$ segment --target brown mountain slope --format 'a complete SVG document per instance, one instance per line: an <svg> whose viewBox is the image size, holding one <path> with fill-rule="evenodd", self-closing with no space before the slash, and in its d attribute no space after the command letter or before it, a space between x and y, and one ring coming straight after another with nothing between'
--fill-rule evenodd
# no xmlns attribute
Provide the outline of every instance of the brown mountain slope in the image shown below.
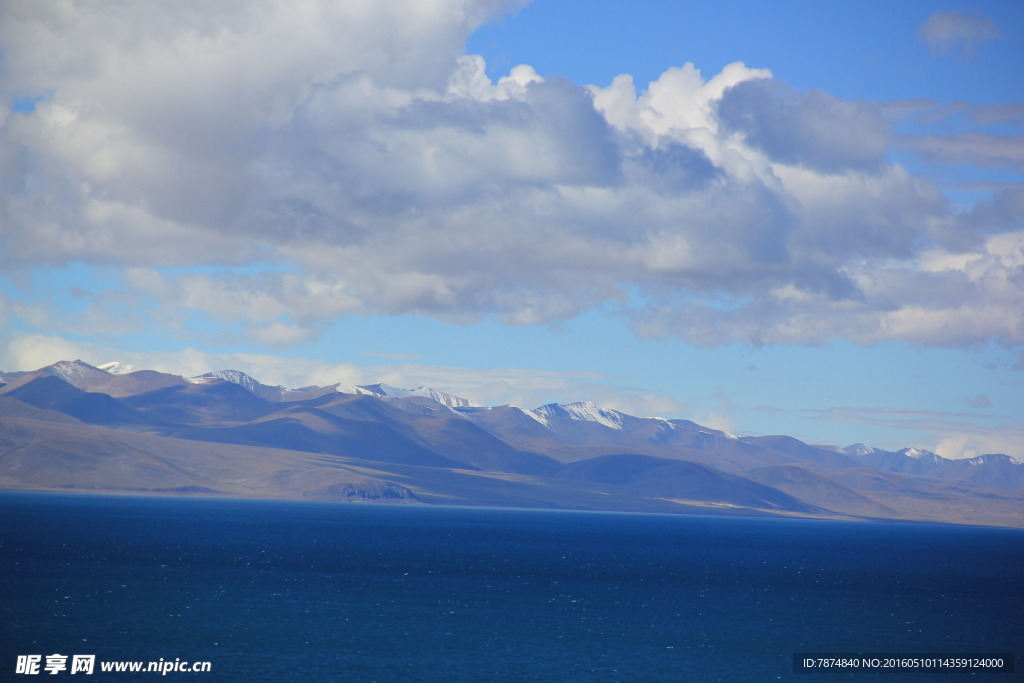
<svg viewBox="0 0 1024 683"><path fill-rule="evenodd" d="M558 470L558 476L575 480L623 486L643 496L676 500L695 500L767 510L774 509L818 514L823 510L776 489L696 463L634 454L623 454L599 457L567 464Z"/></svg>
<svg viewBox="0 0 1024 683"><path fill-rule="evenodd" d="M545 406L529 413L510 406L493 408L449 407L424 396L388 397L321 391L301 392L302 400L266 400L241 384L212 376L199 383L171 380L159 373L114 376L80 362L64 363L14 377L0 391L0 486L9 488L179 492L229 495L408 501L470 505L540 506L584 509L889 518L1024 526L1024 494L1013 491L1021 467L1005 456L992 455L964 462L904 458L886 466L929 467L927 474L885 471L866 466L846 449L812 447L788 436L740 438L683 420L632 417L587 403ZM103 387L117 395L83 389Z"/></svg>
<svg viewBox="0 0 1024 683"><path fill-rule="evenodd" d="M629 453L696 462L736 474L759 467L782 464L804 464L808 462L799 454L781 452L682 420L669 421L650 418L633 418L624 422L622 429L614 429L596 422L551 418L546 425L532 418L519 408L508 406L491 408L460 410L479 426L519 450L542 454L563 463L603 456ZM835 462L848 460L855 467L858 463L836 453L826 453ZM808 447L817 462L822 451Z"/></svg>
<svg viewBox="0 0 1024 683"><path fill-rule="evenodd" d="M72 425L17 418L0 419L0 482L5 488L121 492L199 493L283 498L304 497L351 500L358 499L414 500L412 493L401 485L337 463L323 464L317 455L272 449L195 442L84 425Z"/></svg>
<svg viewBox="0 0 1024 683"><path fill-rule="evenodd" d="M53 375L43 375L29 378L24 382L19 382L4 388L4 397L15 399L36 408L60 412L86 423L113 426L126 426L141 427L149 424L147 418L132 410L113 397L102 393L86 392Z"/></svg>
<svg viewBox="0 0 1024 683"><path fill-rule="evenodd" d="M282 405L258 397L240 386L220 379L201 384L177 384L121 398L121 402L151 422L184 425L206 425L213 426L246 423L282 409Z"/></svg>
<svg viewBox="0 0 1024 683"><path fill-rule="evenodd" d="M854 515L871 517L892 518L901 516L896 511L826 477L795 465L779 465L755 469L744 473L746 477L785 492L808 503L837 512Z"/></svg>
<svg viewBox="0 0 1024 683"><path fill-rule="evenodd" d="M103 393L117 398L146 392L169 386L183 385L189 383L182 377L149 370L142 370L126 374L116 375L97 368L80 361L62 361L29 373L11 373L10 390L40 377L52 376L57 377L86 392Z"/></svg>
<svg viewBox="0 0 1024 683"><path fill-rule="evenodd" d="M590 483L557 478L374 462L346 457L257 447L190 441L86 425L71 425L15 418L0 420L0 486L19 489L170 493L351 500L417 501L448 504L665 512L695 512L717 514L768 514L785 510L749 508L736 505L719 505L718 496L706 501L698 496L684 503L636 494L611 495Z"/></svg>

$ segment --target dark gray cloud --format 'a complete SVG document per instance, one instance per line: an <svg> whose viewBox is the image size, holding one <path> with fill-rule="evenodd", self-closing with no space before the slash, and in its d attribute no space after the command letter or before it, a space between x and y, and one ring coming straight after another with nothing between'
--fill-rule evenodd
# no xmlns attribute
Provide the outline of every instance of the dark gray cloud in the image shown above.
<svg viewBox="0 0 1024 683"><path fill-rule="evenodd" d="M850 170L875 171L881 166L888 145L889 127L875 104L845 101L817 89L801 93L778 81L766 79L744 81L727 89L718 106L717 113L726 131L742 134L750 144L763 150L771 159L783 163L800 165L827 173Z"/></svg>
<svg viewBox="0 0 1024 683"><path fill-rule="evenodd" d="M976 104L960 101L948 102L925 98L883 101L878 103L879 109L888 120L900 122L929 123L948 120L962 115L966 116L970 124L979 125L1024 126L1024 103L984 104Z"/></svg>
<svg viewBox="0 0 1024 683"><path fill-rule="evenodd" d="M1004 135L981 132L970 132L939 135L902 135L896 142L896 146L914 150L926 161L944 165L967 164L985 168L998 168L1018 172L1024 171L1024 135Z"/></svg>
<svg viewBox="0 0 1024 683"><path fill-rule="evenodd" d="M979 394L974 397L969 399L968 402L971 407L982 409L985 408L989 408L993 405L989 397L983 394Z"/></svg>
<svg viewBox="0 0 1024 683"><path fill-rule="evenodd" d="M1024 227L1024 187L1015 187L996 192L988 199L978 203L960 216L960 221L973 230L990 232L999 231L1005 231Z"/></svg>
<svg viewBox="0 0 1024 683"><path fill-rule="evenodd" d="M625 153L625 163L630 165L633 179L663 195L673 195L707 186L712 180L722 177L722 173L711 161L703 150L673 141L669 141L661 146L655 147L640 144Z"/></svg>
<svg viewBox="0 0 1024 683"><path fill-rule="evenodd" d="M292 126L272 133L269 144L272 154L263 161L275 172L317 183L341 183L351 199L369 211L402 211L411 205L439 206L470 202L490 188L511 191L524 186L578 185L605 186L617 181L619 160L610 129L583 89L562 79L530 83L516 99L419 98L394 106L381 106L362 90L374 87L362 76L354 76L329 87L320 88L297 110ZM342 118L336 114L341 107L348 110Z"/></svg>
<svg viewBox="0 0 1024 683"><path fill-rule="evenodd" d="M962 55L969 58L973 57L978 48L986 42L1000 38L1001 34L995 22L988 17L962 13L956 9L948 12L936 11L918 28L918 37L934 51L947 52L959 49Z"/></svg>
<svg viewBox="0 0 1024 683"><path fill-rule="evenodd" d="M1024 126L1024 102L1017 103L986 105L977 105L969 107L970 116L976 123L983 124L1007 123L1019 126Z"/></svg>

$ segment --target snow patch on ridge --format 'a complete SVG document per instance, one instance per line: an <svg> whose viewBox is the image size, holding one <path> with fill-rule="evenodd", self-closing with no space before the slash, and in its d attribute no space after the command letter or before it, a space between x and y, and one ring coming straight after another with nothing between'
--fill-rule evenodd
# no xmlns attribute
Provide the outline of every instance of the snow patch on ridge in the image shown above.
<svg viewBox="0 0 1024 683"><path fill-rule="evenodd" d="M455 396L448 393L425 387L421 387L409 391L409 395L426 396L450 408L463 407L483 407L482 405L461 397Z"/></svg>
<svg viewBox="0 0 1024 683"><path fill-rule="evenodd" d="M429 398L450 408L465 407L485 407L481 405L461 397L427 387L421 386L414 389L402 389L381 383L372 385L365 385L353 388L363 391L359 392L349 391L345 393L367 393L394 398L401 398L413 396L417 396Z"/></svg>
<svg viewBox="0 0 1024 683"><path fill-rule="evenodd" d="M57 376L71 384L77 386L76 381L88 374L98 369L80 360L73 361L61 361L49 366L50 373Z"/></svg>
<svg viewBox="0 0 1024 683"><path fill-rule="evenodd" d="M546 427L550 426L549 425L548 421L544 416L539 414L535 411L527 410L522 408L518 406L511 406L512 407L517 409L525 415L533 419Z"/></svg>
<svg viewBox="0 0 1024 683"><path fill-rule="evenodd" d="M946 459L930 451L911 447L898 451L899 454L915 459L919 461L938 465Z"/></svg>
<svg viewBox="0 0 1024 683"><path fill-rule="evenodd" d="M427 387L418 387L414 389L403 389L382 383L371 385L355 385L347 383L341 383L337 385L336 390L341 393L365 395L393 398L402 398L414 396L429 398L450 408L471 407L486 407L482 405L461 397Z"/></svg>
<svg viewBox="0 0 1024 683"><path fill-rule="evenodd" d="M97 366L98 369L106 371L110 374L119 375L128 374L134 371L135 366L125 364L115 361Z"/></svg>
<svg viewBox="0 0 1024 683"><path fill-rule="evenodd" d="M383 394L366 389L366 388L347 383L338 383L335 389L338 393L360 395L382 396Z"/></svg>
<svg viewBox="0 0 1024 683"><path fill-rule="evenodd" d="M207 381L211 381L215 379L222 379L240 386L255 394L256 390L261 384L243 372L235 370L221 370L219 371L210 372L195 378L189 378L189 381L196 379L204 379Z"/></svg>
<svg viewBox="0 0 1024 683"><path fill-rule="evenodd" d="M982 454L966 460L970 465L981 465L992 462L1004 461L1015 465L1020 463L1012 456L1005 454Z"/></svg>
<svg viewBox="0 0 1024 683"><path fill-rule="evenodd" d="M601 408L591 401L583 401L567 404L550 404L537 408L533 412L547 424L550 419L559 417L575 420L596 422L612 429L623 430L622 420L623 414L617 411Z"/></svg>

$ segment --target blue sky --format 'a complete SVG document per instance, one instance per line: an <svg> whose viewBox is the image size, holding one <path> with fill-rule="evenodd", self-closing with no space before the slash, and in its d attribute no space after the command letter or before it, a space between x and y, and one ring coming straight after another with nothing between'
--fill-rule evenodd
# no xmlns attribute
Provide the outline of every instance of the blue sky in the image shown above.
<svg viewBox="0 0 1024 683"><path fill-rule="evenodd" d="M690 61L709 74L717 73L728 64L739 60L758 68L770 68L775 75L799 88L819 88L846 99L890 100L924 98L959 100L980 104L1019 101L1024 97L1024 84L1013 77L1013 68L1024 56L1024 12L1017 3L996 1L954 4L915 0L897 3L871 1L826 3L786 1L768 4L734 0L712 3L653 1L640 3L570 0L531 3L513 17L481 27L468 41L467 51L485 56L493 78L503 75L513 66L526 62L543 74L560 74L575 82L605 85L617 74L630 73L640 85L657 79L666 67ZM1003 37L982 43L973 59L963 59L957 50L937 53L919 38L918 29L933 14L953 11L992 19Z"/></svg>
<svg viewBox="0 0 1024 683"><path fill-rule="evenodd" d="M58 21L50 3L12 4L0 31L2 209L2 370L29 369L70 356L193 374L233 366L269 383L377 382L433 386L486 403L591 400L629 412L688 418L741 434L785 433L815 443L926 447L951 457L1004 451L1024 460L1024 80L1024 11L1018 3L626 3L540 0L521 7L473 1L363 3L352 0L289 13L286 2L249 15L226 2L200 3L175 15L144 2L124 15L101 1L72 23Z"/></svg>

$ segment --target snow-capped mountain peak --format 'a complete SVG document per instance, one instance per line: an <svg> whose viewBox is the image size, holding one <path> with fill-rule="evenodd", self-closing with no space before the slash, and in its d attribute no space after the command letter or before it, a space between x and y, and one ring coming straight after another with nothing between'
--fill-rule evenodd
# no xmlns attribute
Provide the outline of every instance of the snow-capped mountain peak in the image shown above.
<svg viewBox="0 0 1024 683"><path fill-rule="evenodd" d="M933 452L924 449L920 449L911 447L898 451L899 454L915 459L921 462L925 462L935 464L939 464L945 459Z"/></svg>
<svg viewBox="0 0 1024 683"><path fill-rule="evenodd" d="M257 388L262 384L243 372L235 370L220 370L203 374L198 376L186 378L188 382L195 384L204 384L215 380L220 379L239 385L251 392L255 393Z"/></svg>
<svg viewBox="0 0 1024 683"><path fill-rule="evenodd" d="M134 366L114 361L97 366L98 369L103 370L111 374L117 375L128 374L134 371Z"/></svg>
<svg viewBox="0 0 1024 683"><path fill-rule="evenodd" d="M518 406L509 406L515 408L527 416L538 422L546 427L549 426L548 420L542 415L533 410L524 409Z"/></svg>
<svg viewBox="0 0 1024 683"><path fill-rule="evenodd" d="M429 398L450 408L467 407L484 407L479 404L464 398L434 389L422 386L412 389L404 389L381 383L370 385L363 385L339 384L337 390L342 393L373 395L392 398L402 398L416 396Z"/></svg>
<svg viewBox="0 0 1024 683"><path fill-rule="evenodd" d="M590 401L583 401L567 404L547 404L532 411L547 425L552 418L559 418L575 420L596 422L612 429L623 430L622 422L623 414L613 410L602 408Z"/></svg>
<svg viewBox="0 0 1024 683"><path fill-rule="evenodd" d="M367 388L347 383L338 383L335 389L338 393L360 395L383 396L383 394L371 390Z"/></svg>
<svg viewBox="0 0 1024 683"><path fill-rule="evenodd" d="M919 459L929 456L934 456L935 454L929 451L922 449L912 448L905 448L898 452L908 457Z"/></svg>
<svg viewBox="0 0 1024 683"><path fill-rule="evenodd" d="M382 383L370 385L362 385L357 388L376 395L394 398L400 398L412 395L409 390L402 389Z"/></svg>
<svg viewBox="0 0 1024 683"><path fill-rule="evenodd" d="M73 361L60 361L48 367L50 373L57 376L73 385L77 386L77 382L84 376L97 371L98 369L80 360Z"/></svg>
<svg viewBox="0 0 1024 683"><path fill-rule="evenodd" d="M845 454L855 456L863 456L875 452L875 449L863 443L857 443L839 450Z"/></svg>
<svg viewBox="0 0 1024 683"><path fill-rule="evenodd" d="M984 454L973 457L966 461L972 465L982 465L987 463L1003 461L1012 464L1018 464L1015 458L1006 454Z"/></svg>
<svg viewBox="0 0 1024 683"><path fill-rule="evenodd" d="M426 387L420 387L409 391L409 395L422 396L430 398L451 408L462 407L482 407L481 404L476 403L467 399L444 392Z"/></svg>

